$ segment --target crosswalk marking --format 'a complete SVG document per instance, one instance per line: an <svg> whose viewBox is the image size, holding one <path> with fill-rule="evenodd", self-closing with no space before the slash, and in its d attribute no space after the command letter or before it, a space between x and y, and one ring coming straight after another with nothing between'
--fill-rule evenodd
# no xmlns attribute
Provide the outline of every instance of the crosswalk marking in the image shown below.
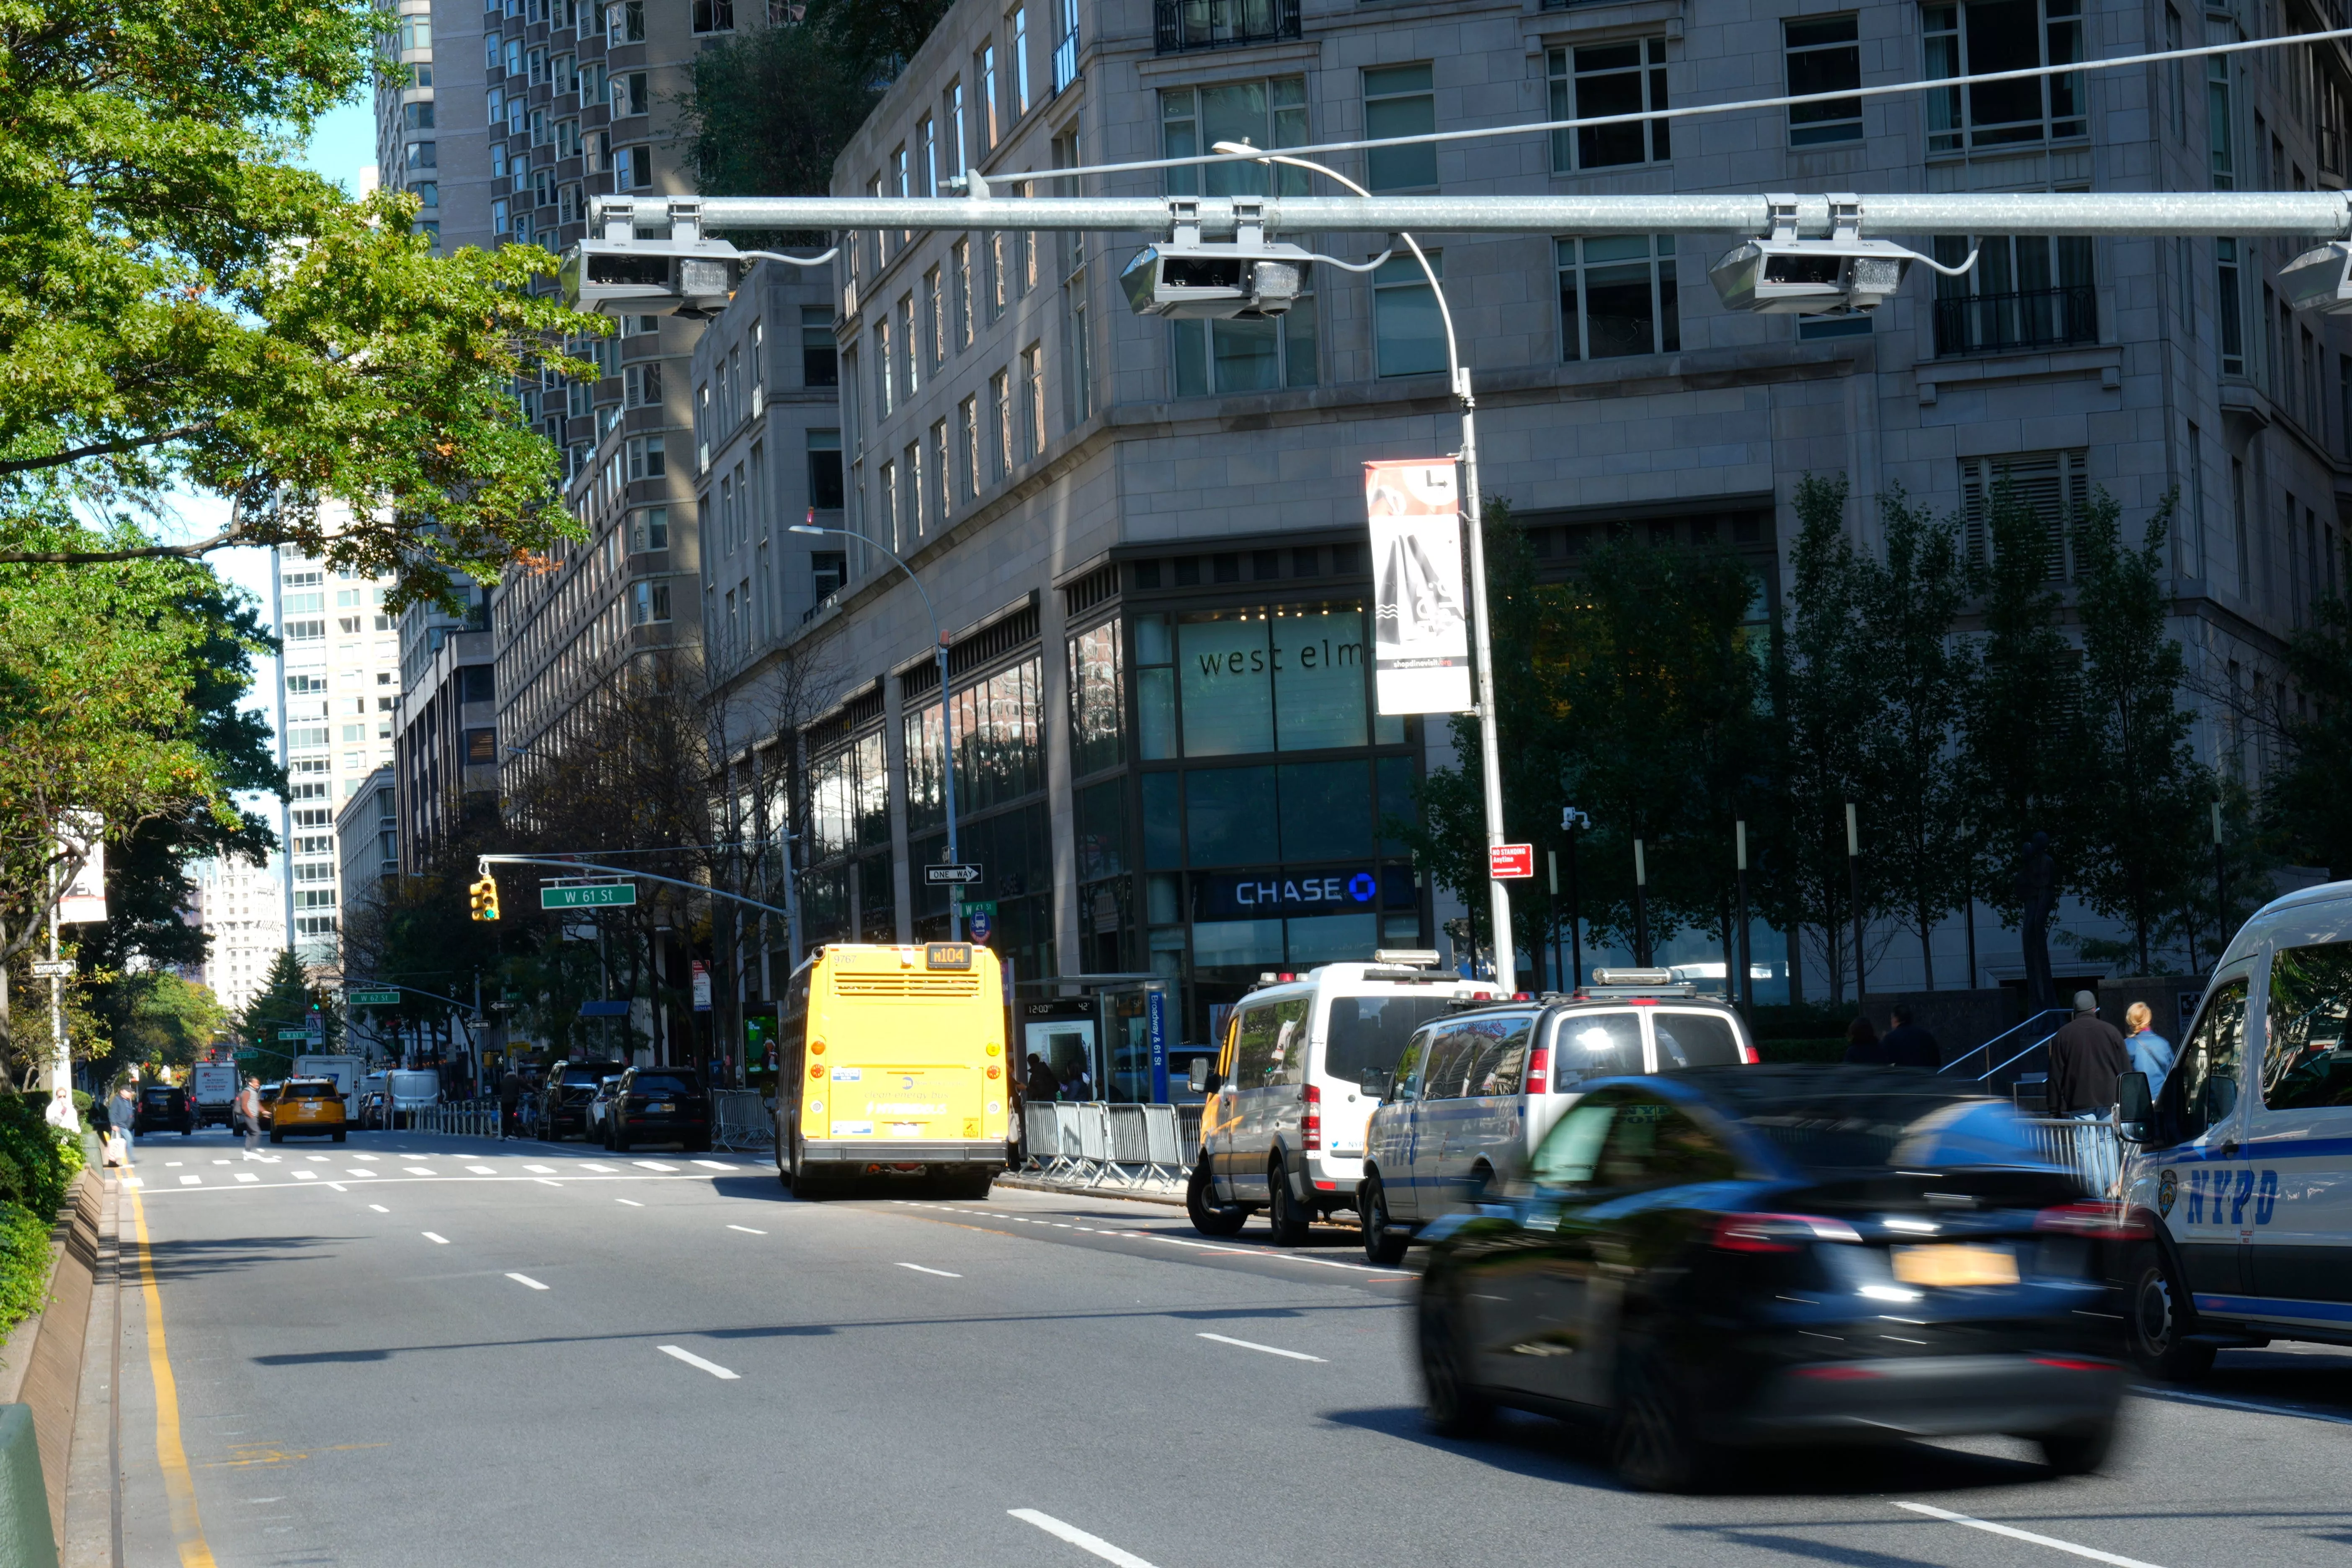
<svg viewBox="0 0 2352 1568"><path fill-rule="evenodd" d="M378 1156L367 1153L358 1153L352 1156L357 1160L372 1162L377 1160Z"/></svg>
<svg viewBox="0 0 2352 1568"><path fill-rule="evenodd" d="M202 1179L201 1174L183 1174L179 1179L182 1184L190 1185L201 1184Z"/></svg>
<svg viewBox="0 0 2352 1568"><path fill-rule="evenodd" d="M318 1173L306 1171L297 1171L292 1173L296 1181L314 1181L319 1179Z"/></svg>
<svg viewBox="0 0 2352 1568"><path fill-rule="evenodd" d="M382 1214L389 1214L389 1209L380 1205L372 1204L368 1205L371 1210Z"/></svg>
<svg viewBox="0 0 2352 1568"><path fill-rule="evenodd" d="M730 1223L727 1227L757 1236L764 1236L768 1234L766 1231Z"/></svg>
<svg viewBox="0 0 2352 1568"><path fill-rule="evenodd" d="M614 1167L593 1162L582 1162L582 1168L587 1170L603 1173L610 1173L615 1171Z"/></svg>
<svg viewBox="0 0 2352 1568"><path fill-rule="evenodd" d="M493 1175L498 1174L495 1168L484 1165L470 1165L467 1167L469 1173L480 1175Z"/></svg>
<svg viewBox="0 0 2352 1568"><path fill-rule="evenodd" d="M350 1172L351 1176L364 1178L373 1177L374 1173L371 1171L362 1168L352 1168Z"/></svg>
<svg viewBox="0 0 2352 1568"><path fill-rule="evenodd" d="M646 1206L637 1201L620 1197L616 1202L630 1206Z"/></svg>
<svg viewBox="0 0 2352 1568"><path fill-rule="evenodd" d="M403 1168L409 1173L420 1176L430 1177L437 1177L437 1171L428 1168L418 1166L407 1166Z"/></svg>
<svg viewBox="0 0 2352 1568"><path fill-rule="evenodd" d="M447 1238L431 1231L420 1233L428 1240L440 1245L449 1245Z"/></svg>
<svg viewBox="0 0 2352 1568"><path fill-rule="evenodd" d="M662 1173L674 1173L677 1167L648 1160L638 1160L631 1163L638 1167Z"/></svg>
<svg viewBox="0 0 2352 1568"><path fill-rule="evenodd" d="M548 1165L533 1163L528 1163L522 1168L528 1172L539 1174L554 1174L555 1168Z"/></svg>
<svg viewBox="0 0 2352 1568"><path fill-rule="evenodd" d="M732 1171L739 1168L725 1163L705 1159L696 1159L690 1163L696 1165L710 1169L723 1171Z"/></svg>
<svg viewBox="0 0 2352 1568"><path fill-rule="evenodd" d="M235 1179L240 1183L257 1183L260 1179L257 1174L250 1173L237 1173Z"/></svg>

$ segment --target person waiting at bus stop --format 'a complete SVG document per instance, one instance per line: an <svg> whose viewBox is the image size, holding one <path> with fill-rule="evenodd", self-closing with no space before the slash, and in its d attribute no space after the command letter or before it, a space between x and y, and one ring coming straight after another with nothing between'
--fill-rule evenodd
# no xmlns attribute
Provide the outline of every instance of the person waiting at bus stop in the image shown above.
<svg viewBox="0 0 2352 1568"><path fill-rule="evenodd" d="M1051 1101L1059 1099L1061 1085L1058 1077L1038 1053L1033 1052L1028 1055L1024 1079L1025 1099L1030 1104Z"/></svg>

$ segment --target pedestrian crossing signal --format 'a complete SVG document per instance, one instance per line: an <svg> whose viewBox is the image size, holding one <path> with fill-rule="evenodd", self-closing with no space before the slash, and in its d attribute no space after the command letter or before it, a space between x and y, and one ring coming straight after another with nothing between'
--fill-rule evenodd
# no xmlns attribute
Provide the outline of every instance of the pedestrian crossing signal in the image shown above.
<svg viewBox="0 0 2352 1568"><path fill-rule="evenodd" d="M496 921L499 919L499 896L497 886L493 878L486 873L479 880L470 885L471 918L476 921Z"/></svg>

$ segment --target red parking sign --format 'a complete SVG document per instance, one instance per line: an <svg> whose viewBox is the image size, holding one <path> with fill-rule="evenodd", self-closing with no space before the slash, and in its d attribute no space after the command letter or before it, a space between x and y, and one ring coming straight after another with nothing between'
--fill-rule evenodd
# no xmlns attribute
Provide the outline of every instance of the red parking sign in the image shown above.
<svg viewBox="0 0 2352 1568"><path fill-rule="evenodd" d="M1489 862L1490 877L1498 879L1531 879L1534 875L1533 863L1533 846L1528 844L1489 846Z"/></svg>

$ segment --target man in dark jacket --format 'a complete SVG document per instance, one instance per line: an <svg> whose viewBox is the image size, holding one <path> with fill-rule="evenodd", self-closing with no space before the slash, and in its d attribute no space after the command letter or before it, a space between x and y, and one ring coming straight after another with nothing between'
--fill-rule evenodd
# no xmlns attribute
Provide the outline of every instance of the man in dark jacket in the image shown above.
<svg viewBox="0 0 2352 1568"><path fill-rule="evenodd" d="M2107 1196L2116 1178L2116 1149L2108 1121L2116 1101L2118 1075L2128 1069L2128 1053L2119 1030L2097 1016L2095 995L2084 990L2074 994L2074 1017L2057 1031L2049 1044L2048 1112L2052 1118L2084 1123L2077 1134L2078 1170L2095 1195Z"/></svg>
<svg viewBox="0 0 2352 1568"><path fill-rule="evenodd" d="M520 1074L510 1068L501 1078L499 1089L499 1139L504 1142L509 1135L509 1126L519 1122L519 1109L523 1087Z"/></svg>
<svg viewBox="0 0 2352 1568"><path fill-rule="evenodd" d="M1880 1041L1881 1059L1891 1065L1916 1067L1930 1071L1938 1070L1942 1065L1938 1045L1932 1034L1915 1023L1913 1011L1906 1005L1897 1005L1891 1009L1892 1026Z"/></svg>

